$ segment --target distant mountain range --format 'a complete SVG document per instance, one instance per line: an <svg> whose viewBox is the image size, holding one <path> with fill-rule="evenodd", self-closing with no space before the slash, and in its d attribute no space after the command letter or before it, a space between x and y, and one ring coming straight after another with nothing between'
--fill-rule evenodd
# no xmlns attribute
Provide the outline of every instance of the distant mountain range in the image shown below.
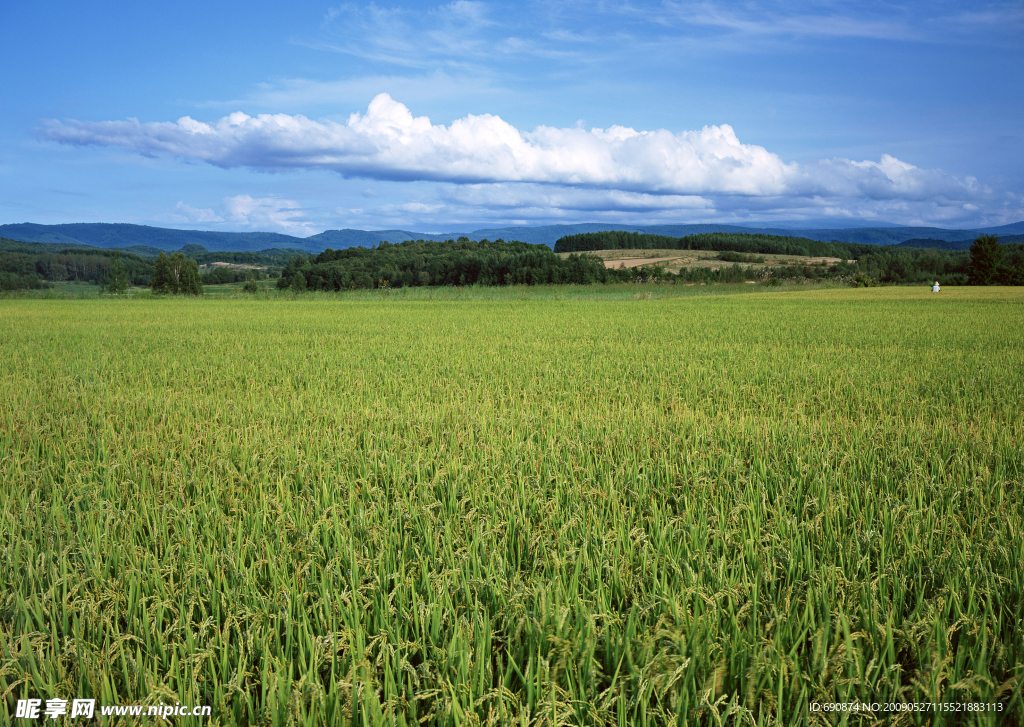
<svg viewBox="0 0 1024 727"><path fill-rule="evenodd" d="M27 242L59 243L71 246L84 245L93 247L126 249L135 246L151 247L166 251L177 250L191 244L200 245L209 250L240 251L253 251L270 248L285 248L304 249L302 238L277 233L263 232L225 232L169 229L130 224L80 223L53 225L24 223L0 225L0 237Z"/></svg>
<svg viewBox="0 0 1024 727"><path fill-rule="evenodd" d="M623 230L678 237L705 232L753 233L803 237L816 240L965 250L979 233L998 235L1003 242L1024 241L1024 221L998 227L966 230L931 227L881 227L800 229L776 227L756 227L716 224L648 225L637 226L594 223L524 227L482 228L471 232L425 233L401 230L383 230L369 231L350 229L332 230L304 238L269 232L227 232L171 229L129 224L85 223L46 225L27 223L0 225L0 237L21 241L142 251L146 248L169 251L181 249L189 245L199 245L210 251L259 251L271 248L317 253L329 248L338 249L360 246L369 247L385 240L392 243L421 239L437 241L465 236L472 240L491 239L515 240L553 246L556 240L566 235L606 230Z"/></svg>

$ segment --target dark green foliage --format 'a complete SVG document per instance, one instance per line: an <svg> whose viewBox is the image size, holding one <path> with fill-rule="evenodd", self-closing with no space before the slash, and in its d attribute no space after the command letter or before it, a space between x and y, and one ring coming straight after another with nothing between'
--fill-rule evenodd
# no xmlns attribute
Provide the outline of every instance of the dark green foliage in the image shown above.
<svg viewBox="0 0 1024 727"><path fill-rule="evenodd" d="M971 246L970 251L970 258L969 277L971 285L993 285L999 282L1004 255L1004 251L997 236L991 235L979 235Z"/></svg>
<svg viewBox="0 0 1024 727"><path fill-rule="evenodd" d="M878 287L878 281L864 273L856 273L850 281L851 287Z"/></svg>
<svg viewBox="0 0 1024 727"><path fill-rule="evenodd" d="M898 243L898 247L907 247L927 249L966 250L970 248L971 240L960 240L948 241L929 238L914 238Z"/></svg>
<svg viewBox="0 0 1024 727"><path fill-rule="evenodd" d="M970 259L967 271L970 285L1024 285L1024 245L1018 243L1001 244L998 237L991 235L979 235L972 244L970 250Z"/></svg>
<svg viewBox="0 0 1024 727"><path fill-rule="evenodd" d="M178 262L180 286L179 292L182 294L195 295L201 295L203 291L202 285L197 266L194 260L185 259L181 253L176 253L171 257L172 263Z"/></svg>
<svg viewBox="0 0 1024 727"><path fill-rule="evenodd" d="M248 280L242 288L243 292L250 293L258 293L261 287L253 280Z"/></svg>
<svg viewBox="0 0 1024 727"><path fill-rule="evenodd" d="M719 259L726 262L743 263L756 263L763 264L766 259L762 256L749 255L741 253L729 251L723 251L718 256Z"/></svg>
<svg viewBox="0 0 1024 727"><path fill-rule="evenodd" d="M208 251L193 248L192 252L186 252L187 256L195 260L200 265L206 265L216 262L224 262L233 264L256 265L266 267L283 267L291 257L302 251L293 250L271 249L255 252Z"/></svg>
<svg viewBox="0 0 1024 727"><path fill-rule="evenodd" d="M277 283L278 289L287 289L292 287L294 277L301 268L309 267L303 254L290 258L282 271Z"/></svg>
<svg viewBox="0 0 1024 727"><path fill-rule="evenodd" d="M554 248L555 252L574 252L621 249L679 249L679 241L688 238L678 238L666 236L623 231L599 231L565 236L556 241Z"/></svg>
<svg viewBox="0 0 1024 727"><path fill-rule="evenodd" d="M152 263L137 255L110 250L59 247L42 243L28 243L0 239L0 290L13 290L44 287L46 281L106 284L116 256L124 268L127 284L148 285L152 274Z"/></svg>
<svg viewBox="0 0 1024 727"><path fill-rule="evenodd" d="M187 259L182 252L176 252L170 257L161 252L154 264L154 269L152 287L155 293L198 295L202 294L202 285L195 260Z"/></svg>
<svg viewBox="0 0 1024 727"><path fill-rule="evenodd" d="M1020 244L1014 245L1004 245L1005 251L1004 264L1001 270L1001 284L1008 285L1020 286L1024 285L1024 245Z"/></svg>
<svg viewBox="0 0 1024 727"><path fill-rule="evenodd" d="M155 292L169 292L172 285L172 278L169 257L163 252L161 252L154 263L154 267L153 278L151 286Z"/></svg>
<svg viewBox="0 0 1024 727"><path fill-rule="evenodd" d="M205 285L210 285L229 284L243 281L248 279L243 271L236 270L225 266L218 266L211 270L201 274L201 282Z"/></svg>
<svg viewBox="0 0 1024 727"><path fill-rule="evenodd" d="M266 273L260 270L244 269L236 269L226 266L216 266L212 270L202 273L201 278L201 282L205 285L229 284L254 280L262 280L268 277Z"/></svg>
<svg viewBox="0 0 1024 727"><path fill-rule="evenodd" d="M943 240L928 238L913 238L899 243L898 247L909 247L933 249L956 250L969 250L975 240L970 239L956 240ZM1016 234L998 236L1002 244L1024 242L1024 235Z"/></svg>
<svg viewBox="0 0 1024 727"><path fill-rule="evenodd" d="M37 256L20 252L5 252L0 254L0 291L7 291L37 289L44 287L43 279L36 270L35 260Z"/></svg>
<svg viewBox="0 0 1024 727"><path fill-rule="evenodd" d="M128 279L124 264L122 263L120 253L115 253L111 267L108 275L106 289L108 293L121 294L127 292L128 286Z"/></svg>
<svg viewBox="0 0 1024 727"><path fill-rule="evenodd" d="M618 249L664 249L726 251L763 254L775 254L851 258L863 253L878 249L878 245L829 242L823 242L806 238L760 234L713 232L689 235L679 238L622 231L604 231L563 237L557 241L554 248L556 252L569 252Z"/></svg>
<svg viewBox="0 0 1024 727"><path fill-rule="evenodd" d="M388 287L536 284L578 283L583 284L635 278L639 275L653 276L653 271L610 271L597 257L573 255L564 260L546 246L498 240L474 242L466 238L439 242L419 240L392 244L384 242L370 249L360 247L326 251L307 260L301 256L288 261L277 287L298 289L296 275L312 290L339 290L379 287L388 280Z"/></svg>
<svg viewBox="0 0 1024 727"><path fill-rule="evenodd" d="M9 291L39 289L46 286L45 282L35 273L22 274L5 270L0 270L0 291Z"/></svg>

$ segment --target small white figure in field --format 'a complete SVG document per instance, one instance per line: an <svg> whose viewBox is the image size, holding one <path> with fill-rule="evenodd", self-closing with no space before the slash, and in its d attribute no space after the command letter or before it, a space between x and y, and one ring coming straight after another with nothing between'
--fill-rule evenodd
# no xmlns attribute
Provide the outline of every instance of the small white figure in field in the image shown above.
<svg viewBox="0 0 1024 727"><path fill-rule="evenodd" d="M935 281L935 282L931 289L934 293L940 292L940 286L938 281Z"/></svg>

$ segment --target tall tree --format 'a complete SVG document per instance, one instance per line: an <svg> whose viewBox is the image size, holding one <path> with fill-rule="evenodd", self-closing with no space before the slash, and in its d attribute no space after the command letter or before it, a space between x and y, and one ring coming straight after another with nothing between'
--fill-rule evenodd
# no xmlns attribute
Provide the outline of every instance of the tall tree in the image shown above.
<svg viewBox="0 0 1024 727"><path fill-rule="evenodd" d="M127 292L128 286L128 279L126 270L119 253L114 253L113 262L108 275L107 291L116 294L121 294Z"/></svg>
<svg viewBox="0 0 1024 727"><path fill-rule="evenodd" d="M179 252L172 255L172 263L177 262L179 289L180 294L195 295L201 295L203 291L202 285L196 261L190 258L186 258L184 254Z"/></svg>
<svg viewBox="0 0 1024 727"><path fill-rule="evenodd" d="M1001 269L1004 251L996 235L979 235L972 244L970 250L969 281L971 285L993 285L998 282Z"/></svg>
<svg viewBox="0 0 1024 727"><path fill-rule="evenodd" d="M161 252L154 264L154 273L152 285L154 292L165 294L178 294L199 295L203 293L202 285L195 260L190 259L180 252L174 252L170 258L165 253Z"/></svg>
<svg viewBox="0 0 1024 727"><path fill-rule="evenodd" d="M175 293L171 272L170 259L162 250L154 263L154 271L151 286L155 293Z"/></svg>

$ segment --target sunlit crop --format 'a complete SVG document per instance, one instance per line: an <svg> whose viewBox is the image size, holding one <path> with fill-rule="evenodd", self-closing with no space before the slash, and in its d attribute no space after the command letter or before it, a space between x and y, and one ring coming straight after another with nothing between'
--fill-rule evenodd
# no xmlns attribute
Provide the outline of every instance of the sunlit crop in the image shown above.
<svg viewBox="0 0 1024 727"><path fill-rule="evenodd" d="M902 715L900 724L1019 724L1024 717L1024 298L1022 289L889 289L774 292L652 300L408 300L374 297L0 301L0 711L12 718L18 697L92 697L109 702L213 704L213 724L585 724L887 724L894 716L811 714L810 702L971 702L999 704L1002 712Z"/></svg>

